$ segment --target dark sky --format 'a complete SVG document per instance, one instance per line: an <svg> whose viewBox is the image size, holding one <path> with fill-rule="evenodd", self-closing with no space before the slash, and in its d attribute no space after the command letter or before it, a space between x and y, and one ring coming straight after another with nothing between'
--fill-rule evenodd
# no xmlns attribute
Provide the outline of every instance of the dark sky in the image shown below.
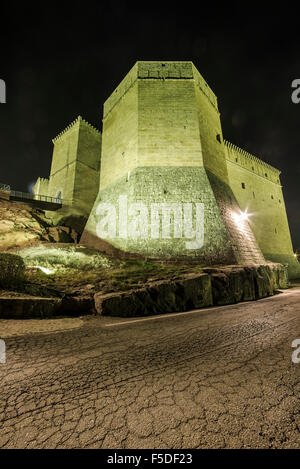
<svg viewBox="0 0 300 469"><path fill-rule="evenodd" d="M137 60L192 60L217 96L225 138L282 170L282 183L294 245L300 247L299 189L300 181L300 106L291 102L291 82L300 76L300 15L294 3L286 2L287 6L262 8L263 2L246 6L244 2L202 2L193 3L143 2L108 1L95 3L78 1L68 2L68 8L57 2L43 2L39 8L35 3L1 5L0 33L1 45L0 79L7 81L7 104L0 104L0 182L10 184L12 188L27 191L30 184L39 176L48 177L52 153L52 139L80 114L100 130L103 103Z"/></svg>

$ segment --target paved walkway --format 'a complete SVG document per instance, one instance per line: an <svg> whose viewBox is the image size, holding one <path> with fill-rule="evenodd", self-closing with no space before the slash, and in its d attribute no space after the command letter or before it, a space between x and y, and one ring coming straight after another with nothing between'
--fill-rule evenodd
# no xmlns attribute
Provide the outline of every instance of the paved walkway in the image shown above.
<svg viewBox="0 0 300 469"><path fill-rule="evenodd" d="M300 364L291 363L292 341L300 336L300 287L264 300L162 317L126 319L96 318L61 320L63 331L40 333L38 327L35 333L6 338L7 362L0 365L0 448L262 448L295 448L300 446ZM68 322L83 321L74 328L66 331Z"/></svg>

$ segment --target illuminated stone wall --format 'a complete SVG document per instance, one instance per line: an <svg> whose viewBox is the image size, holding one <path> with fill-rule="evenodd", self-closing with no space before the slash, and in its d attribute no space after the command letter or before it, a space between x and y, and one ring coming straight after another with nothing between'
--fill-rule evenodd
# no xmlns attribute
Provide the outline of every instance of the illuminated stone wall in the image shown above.
<svg viewBox="0 0 300 469"><path fill-rule="evenodd" d="M280 178L280 171L245 151L228 142L225 142L226 155L230 185L242 211L248 211L250 215L249 218L249 223L261 249L266 259L290 265L289 266L289 272L291 276L300 276L300 267L293 254L293 249Z"/></svg>
<svg viewBox="0 0 300 469"><path fill-rule="evenodd" d="M54 212L49 212L46 214L53 219L54 223L58 223L69 217L81 217L87 219L99 190L99 177L101 150L101 133L79 116L75 121L71 124L53 140L54 147L51 170L49 180L48 195L54 197L60 196L63 201L63 208Z"/></svg>
<svg viewBox="0 0 300 469"><path fill-rule="evenodd" d="M130 237L121 238L117 229L117 238L106 238L106 241L121 250L132 253L137 253L143 256L155 258L190 257L197 258L206 264L219 263L226 264L235 263L235 259L231 244L206 173L204 168L188 167L179 167L153 166L151 167L139 167L132 171L129 179L125 176L117 180L112 184L101 191L95 209L91 214L81 242L88 244L92 244L97 247L97 223L99 219L96 213L97 205L108 202L115 206L118 212L119 196L127 195L128 209L130 204L143 202L148 210L148 226L146 238L131 239ZM174 238L174 223L171 227L171 235L170 239L164 239L160 228L160 239L152 239L150 226L151 204L160 203L172 204L177 202L184 203L204 203L204 246L200 249L186 250L187 238ZM193 209L193 226L196 227L195 212ZM202 190L198 190L200 183Z"/></svg>
<svg viewBox="0 0 300 469"><path fill-rule="evenodd" d="M34 194L37 195L47 196L48 195L48 191L49 179L39 177L36 182L32 189Z"/></svg>
<svg viewBox="0 0 300 469"><path fill-rule="evenodd" d="M238 226L232 215L240 210L228 182L228 176L219 113L215 96L191 62L138 62L105 103L104 108L100 190L87 224L81 242L100 247L103 239L116 248L148 257L175 258L183 257L196 258L205 264L264 262L264 258L248 225ZM97 229L99 222L99 205L109 203L117 207L119 196L126 196L128 204L143 202L150 218L151 205L157 203L204 204L204 242L200 249L186 249L187 239L173 236L164 239L161 231L158 239L152 239L148 224L146 235L135 239L122 236L117 231L115 236L99 236ZM192 223L196 227L196 213L194 209Z"/></svg>
<svg viewBox="0 0 300 469"><path fill-rule="evenodd" d="M55 197L60 193L63 200L68 201L61 210L50 214L56 223L71 217L89 218L80 242L102 248L106 246L124 252L148 257L171 258L193 258L204 264L261 263L268 259L289 264L290 276L300 276L299 266L294 257L278 170L223 140L220 118L216 96L191 62L173 61L143 61L135 64L104 104L102 143L100 133L80 117L53 140L54 148L48 194ZM151 237L151 207L155 204L175 204L193 204L192 225L196 227L196 205L204 206L204 234L203 245L196 249L186 249L187 238L176 236L175 212L171 214L172 232L170 237L162 237L162 230L158 238ZM126 198L126 204L144 204L145 223L143 236L134 238L116 230L115 235L99 236L99 205L106 203L118 207L120 197ZM240 217L245 210L250 214L249 221ZM41 190L42 182L35 185Z"/></svg>
<svg viewBox="0 0 300 469"><path fill-rule="evenodd" d="M100 185L103 189L126 174L137 166L138 138L138 85L136 80L129 88L124 96L116 101L113 106L108 107L104 105L103 131L102 140L102 153L104 156L101 161ZM114 92L113 98L117 99Z"/></svg>

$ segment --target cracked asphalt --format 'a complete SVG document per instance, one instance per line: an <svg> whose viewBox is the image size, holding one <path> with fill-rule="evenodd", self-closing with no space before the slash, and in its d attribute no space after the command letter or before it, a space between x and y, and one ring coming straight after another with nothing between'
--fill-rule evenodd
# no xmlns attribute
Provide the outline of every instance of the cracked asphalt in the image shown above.
<svg viewBox="0 0 300 469"><path fill-rule="evenodd" d="M0 365L1 390L0 395L0 448L153 448L157 449L226 448L300 448L300 364L291 363L292 341L300 336L300 288L296 287L264 300L146 319L106 318L102 317L86 319L80 328L61 331L29 334L6 338L7 362Z"/></svg>

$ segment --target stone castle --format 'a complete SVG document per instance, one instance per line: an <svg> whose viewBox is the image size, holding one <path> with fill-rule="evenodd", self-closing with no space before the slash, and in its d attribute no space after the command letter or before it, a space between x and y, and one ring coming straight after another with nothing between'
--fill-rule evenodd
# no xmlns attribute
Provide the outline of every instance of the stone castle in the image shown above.
<svg viewBox="0 0 300 469"><path fill-rule="evenodd" d="M188 61L138 61L104 104L102 134L80 117L53 140L54 149L49 179L38 178L34 188L34 193L63 199L62 209L50 214L54 221L74 223L83 230L81 243L118 254L139 255L147 258L190 259L206 265L219 264L258 264L270 260L288 265L290 278L300 277L300 266L294 255L283 196L279 170L223 139L220 117L216 96L192 63ZM201 221L201 242L192 249L186 249L188 233L196 232ZM160 225L153 226L154 221L161 223L163 219L168 228L163 235ZM99 230L99 223L104 226L105 207L107 224L110 230ZM129 234L126 223L134 225ZM112 221L112 214L121 220ZM187 213L191 216L189 228Z"/></svg>

